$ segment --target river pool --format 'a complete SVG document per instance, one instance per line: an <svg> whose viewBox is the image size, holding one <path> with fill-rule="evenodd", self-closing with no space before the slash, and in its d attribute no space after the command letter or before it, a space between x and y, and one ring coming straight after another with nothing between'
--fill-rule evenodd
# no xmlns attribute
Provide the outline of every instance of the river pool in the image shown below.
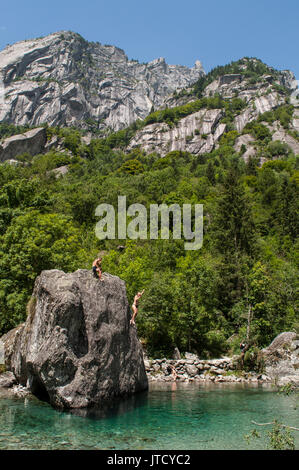
<svg viewBox="0 0 299 470"><path fill-rule="evenodd" d="M252 440L248 446L244 436L256 427L264 436L268 428L257 428L251 421L268 422L276 419L280 422L299 427L299 411L294 409L294 399L277 393L271 386L251 386L240 384L216 384L206 385L178 383L152 383L148 392L142 393L102 410L83 411L74 413L54 410L50 405L33 398L13 398L2 391L0 395L0 449L114 449L118 450L139 449L173 450L210 449L267 449L267 438ZM299 436L296 436L296 448L299 448Z"/></svg>

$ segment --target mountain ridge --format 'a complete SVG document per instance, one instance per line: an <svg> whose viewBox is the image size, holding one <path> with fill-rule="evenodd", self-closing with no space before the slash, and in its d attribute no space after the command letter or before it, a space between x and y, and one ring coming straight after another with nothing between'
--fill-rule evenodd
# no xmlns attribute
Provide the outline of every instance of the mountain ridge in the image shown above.
<svg viewBox="0 0 299 470"><path fill-rule="evenodd" d="M0 51L0 77L4 90L4 98L0 111L0 120L15 124L36 126L46 122L53 126L73 126L84 128L93 127L99 129L111 128L113 130L118 130L131 124L137 119L143 119L152 109L160 106L165 98L177 89L185 88L195 82L204 72L199 60L192 69L185 66L166 64L165 59L159 58L144 64L128 59L124 51L118 47L89 42L76 33L65 31L52 34L43 38L21 41Z"/></svg>
<svg viewBox="0 0 299 470"><path fill-rule="evenodd" d="M299 153L299 96L298 83L293 73L287 70L279 71L256 58L245 57L223 66L217 66L205 75L199 60L193 69L183 66L168 65L162 57L145 64L129 59L123 50L115 46L89 42L77 33L61 31L39 39L22 41L6 48L0 52L0 77L5 87L5 101L0 105L1 135L10 138L9 123L16 125L16 133L26 131L32 127L49 126L48 141L43 148L38 141L31 153L44 153L53 148L60 152L66 150L73 154L88 155L93 152L89 144L92 138L100 139L99 145L122 149L129 153L139 149L148 154L153 152L162 157L173 151L185 151L195 155L206 154L216 150L229 133L234 132L235 150L239 152L242 146L244 159L264 153L265 142L279 141L288 146L295 155ZM21 141L17 138L1 143L2 161L16 158ZM80 129L87 135L67 135L69 131L58 130L64 127ZM262 136L260 140L255 138L254 126L258 126ZM26 148L31 145L25 134L23 141Z"/></svg>

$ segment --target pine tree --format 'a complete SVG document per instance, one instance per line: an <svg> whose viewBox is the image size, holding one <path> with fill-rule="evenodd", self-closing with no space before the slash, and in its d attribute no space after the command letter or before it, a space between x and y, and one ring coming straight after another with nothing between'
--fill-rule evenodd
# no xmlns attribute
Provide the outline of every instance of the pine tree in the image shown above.
<svg viewBox="0 0 299 470"><path fill-rule="evenodd" d="M216 181L215 176L215 170L214 166L212 162L209 162L207 166L206 173L206 175L208 179L212 185L215 185Z"/></svg>
<svg viewBox="0 0 299 470"><path fill-rule="evenodd" d="M222 261L219 267L221 281L219 285L219 300L221 300L223 311L229 312L234 303L241 299L244 294L246 289L244 273L252 263L252 256L254 251L255 241L255 231L250 204L239 178L238 171L236 168L230 168L224 181L219 199L216 206L212 227L213 231L211 236L216 249L222 256Z"/></svg>
<svg viewBox="0 0 299 470"><path fill-rule="evenodd" d="M241 253L245 253L252 254L254 247L255 235L253 218L251 212L251 207L243 187L238 176L238 171L234 168L230 168L223 183L221 192L214 216L213 231L212 238L214 238L216 249L226 257L237 259Z"/></svg>
<svg viewBox="0 0 299 470"><path fill-rule="evenodd" d="M293 242L298 235L299 228L298 215L299 210L298 203L298 187L295 180L290 181L288 177L284 177L276 202L276 208L274 217L276 221L280 228L280 231L283 236L289 236Z"/></svg>

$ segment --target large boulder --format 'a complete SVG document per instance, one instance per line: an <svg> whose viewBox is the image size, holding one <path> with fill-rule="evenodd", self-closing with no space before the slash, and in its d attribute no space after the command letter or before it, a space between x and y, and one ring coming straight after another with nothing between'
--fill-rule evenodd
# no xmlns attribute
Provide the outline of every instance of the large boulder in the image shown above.
<svg viewBox="0 0 299 470"><path fill-rule="evenodd" d="M0 342L0 348L3 344L4 354L4 360L5 366L7 370L11 370L12 366L12 357L14 352L17 348L17 345L21 334L24 328L24 324L25 323L21 324L17 327L9 331L8 333L1 337Z"/></svg>
<svg viewBox="0 0 299 470"><path fill-rule="evenodd" d="M276 336L272 342L268 347L263 349L263 353L267 356L270 356L278 352L283 348L285 348L289 347L292 342L292 341L296 340L297 336L298 335L294 332L284 332Z"/></svg>
<svg viewBox="0 0 299 470"><path fill-rule="evenodd" d="M67 274L58 270L42 271L36 280L33 295L28 307L28 316L24 325L2 339L7 350L7 367L13 372L21 385L26 385L33 393L41 398L48 399L53 406L59 408L82 408L96 406L105 401L147 389L148 385L143 359L142 348L137 336L136 328L130 325L130 313L124 281L115 276L104 274L102 281L93 277L91 271L81 270Z"/></svg>
<svg viewBox="0 0 299 470"><path fill-rule="evenodd" d="M0 145L0 162L8 161L15 158L15 157L24 153L28 153L33 156L43 152L44 150L47 139L46 132L46 128L37 128L28 131L22 134L15 135L4 140Z"/></svg>
<svg viewBox="0 0 299 470"><path fill-rule="evenodd" d="M3 388L7 388L9 389L16 385L17 383L16 379L13 373L8 371L0 374L0 389Z"/></svg>
<svg viewBox="0 0 299 470"><path fill-rule="evenodd" d="M264 358L265 368L265 372L278 386L282 386L288 383L292 383L294 385L299 386L299 338L297 334L293 332L284 332L277 336L268 347L262 350Z"/></svg>

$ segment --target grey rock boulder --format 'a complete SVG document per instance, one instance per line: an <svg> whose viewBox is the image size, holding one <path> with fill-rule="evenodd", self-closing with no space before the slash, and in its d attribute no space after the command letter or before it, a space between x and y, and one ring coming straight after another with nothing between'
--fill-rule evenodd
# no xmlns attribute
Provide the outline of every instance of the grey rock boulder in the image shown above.
<svg viewBox="0 0 299 470"><path fill-rule="evenodd" d="M276 337L268 347L262 350L265 355L269 356L274 354L280 349L284 347L286 347L292 343L292 341L296 339L297 335L295 332L283 332Z"/></svg>
<svg viewBox="0 0 299 470"><path fill-rule="evenodd" d="M187 372L189 376L193 377L197 375L198 374L198 370L196 366L192 365L186 365L186 372Z"/></svg>
<svg viewBox="0 0 299 470"><path fill-rule="evenodd" d="M265 366L265 374L273 380L279 386L289 383L299 386L299 342L297 339L298 335L293 332L284 332L277 336L269 346L263 350Z"/></svg>
<svg viewBox="0 0 299 470"><path fill-rule="evenodd" d="M68 173L69 169L69 165L63 165L63 166L56 168L55 169L50 171L49 173L52 172L55 176L56 180L57 179L61 177L62 177Z"/></svg>
<svg viewBox="0 0 299 470"><path fill-rule="evenodd" d="M6 139L5 138L1 144L0 142L0 162L8 161L15 158L15 157L24 153L29 153L33 156L37 154L42 153L44 150L47 138L46 135L46 128L37 128L28 131L22 134L15 135Z"/></svg>
<svg viewBox="0 0 299 470"><path fill-rule="evenodd" d="M3 346L4 352L4 360L5 366L7 370L11 370L12 366L12 359L14 352L15 351L16 351L20 336L21 336L25 323L21 324L17 327L11 330L3 336L0 339L0 346L4 345Z"/></svg>
<svg viewBox="0 0 299 470"><path fill-rule="evenodd" d="M18 383L13 373L11 372L5 372L0 375L0 388L11 388Z"/></svg>
<svg viewBox="0 0 299 470"><path fill-rule="evenodd" d="M197 360L200 358L195 354L187 352L185 352L185 356L186 360Z"/></svg>
<svg viewBox="0 0 299 470"><path fill-rule="evenodd" d="M177 360L181 359L181 355L179 350L178 347L175 347L173 353L172 358Z"/></svg>
<svg viewBox="0 0 299 470"><path fill-rule="evenodd" d="M7 350L7 367L13 372L19 384L28 388L34 394L41 398L48 399L53 406L59 408L83 408L97 406L114 398L126 396L147 389L148 385L143 359L142 348L137 336L136 328L129 325L130 313L124 281L115 276L104 274L102 282L92 276L91 271L81 270L67 274L58 270L42 271L36 281L25 324L2 340Z"/></svg>

